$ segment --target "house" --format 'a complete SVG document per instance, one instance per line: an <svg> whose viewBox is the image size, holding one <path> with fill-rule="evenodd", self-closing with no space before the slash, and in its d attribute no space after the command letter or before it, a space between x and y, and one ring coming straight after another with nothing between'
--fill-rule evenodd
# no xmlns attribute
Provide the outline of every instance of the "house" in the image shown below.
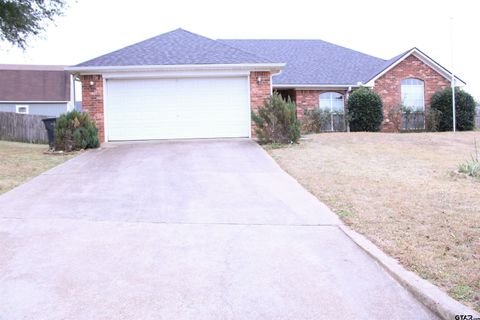
<svg viewBox="0 0 480 320"><path fill-rule="evenodd" d="M350 92L361 86L371 87L382 97L385 107L384 131L394 131L393 125L388 117L389 110L402 102L420 110L428 106L433 93L450 85L450 72L415 47L389 60L384 60L319 40L213 40L181 29L177 29L68 68L69 72L80 78L82 83L83 108L89 112L98 125L100 141L191 138L252 137L251 112L261 106L274 90L293 99L297 106L297 115L300 119L307 110L319 108L341 112L345 111L345 103ZM456 84L464 84L459 78Z"/></svg>
<svg viewBox="0 0 480 320"><path fill-rule="evenodd" d="M64 70L66 66L56 65L24 65L0 64L0 112L12 112L56 117L74 108L73 102L73 95L70 89L72 80L70 74Z"/></svg>

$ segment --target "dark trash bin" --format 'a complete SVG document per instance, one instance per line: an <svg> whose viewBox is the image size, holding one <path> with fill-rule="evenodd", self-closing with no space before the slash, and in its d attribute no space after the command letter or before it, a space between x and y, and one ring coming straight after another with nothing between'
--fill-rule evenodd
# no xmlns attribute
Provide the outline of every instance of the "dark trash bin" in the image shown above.
<svg viewBox="0 0 480 320"><path fill-rule="evenodd" d="M46 119L42 119L42 120L47 131L48 141L50 148L53 148L54 146L54 126L57 118L44 118Z"/></svg>

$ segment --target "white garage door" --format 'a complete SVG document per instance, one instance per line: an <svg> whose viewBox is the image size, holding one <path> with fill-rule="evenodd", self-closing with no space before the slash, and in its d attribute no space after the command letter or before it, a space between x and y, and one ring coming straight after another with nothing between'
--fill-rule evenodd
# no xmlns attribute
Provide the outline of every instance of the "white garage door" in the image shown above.
<svg viewBox="0 0 480 320"><path fill-rule="evenodd" d="M246 77L234 77L230 78L192 78L170 79L108 79L106 83L106 113L107 137L108 141L125 140L169 139L195 138L248 137L250 129L250 119L248 81Z"/></svg>

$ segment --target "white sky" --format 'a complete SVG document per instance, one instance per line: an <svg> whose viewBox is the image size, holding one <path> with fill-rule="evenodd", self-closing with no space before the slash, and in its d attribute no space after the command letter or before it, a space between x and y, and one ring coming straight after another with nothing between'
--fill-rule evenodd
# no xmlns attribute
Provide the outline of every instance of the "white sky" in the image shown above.
<svg viewBox="0 0 480 320"><path fill-rule="evenodd" d="M120 0L72 0L64 16L56 20L56 25L50 25L43 37L32 41L25 52L2 43L0 47L0 63L53 64L73 65L145 39L180 27L210 38L264 38L321 39L382 58L387 59L416 46L447 68L451 68L450 17L454 17L454 72L469 85L464 88L480 100L480 8L480 0L439 0L435 1L415 0L360 0L327 1L285 0L239 0L235 1L217 0L190 1L182 0L153 1L143 0L128 1Z"/></svg>

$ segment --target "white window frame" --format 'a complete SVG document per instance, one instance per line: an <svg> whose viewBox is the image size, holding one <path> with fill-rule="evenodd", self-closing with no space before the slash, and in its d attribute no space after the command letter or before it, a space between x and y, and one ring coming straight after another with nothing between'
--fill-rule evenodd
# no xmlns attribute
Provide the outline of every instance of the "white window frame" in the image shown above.
<svg viewBox="0 0 480 320"><path fill-rule="evenodd" d="M342 97L343 107L343 109L341 113L344 114L345 112L345 99L344 95L338 92L332 91L327 91L329 92L324 92L320 93L319 98L319 108L322 110L321 104L322 100L325 101L329 101L330 110L327 111L334 112L333 107L333 102L338 99L339 100L338 98L333 98L331 93L336 94ZM326 99L322 99L322 96L325 96L326 94L330 94L330 97ZM327 109L322 109L325 110Z"/></svg>
<svg viewBox="0 0 480 320"><path fill-rule="evenodd" d="M345 114L345 98L344 94L338 92L332 91L329 91L325 92L321 92L319 95L319 110L323 110L331 112L330 117L330 131L334 131L334 127L333 112L338 112L333 110L333 105L335 100L341 100L337 98L339 96L343 97L341 98L343 107L341 112L338 113L341 114ZM329 103L329 109L322 108L322 101L328 101ZM322 100L322 96L326 96L326 94L329 94L329 98L323 98ZM332 97L334 96L333 93L337 97Z"/></svg>
<svg viewBox="0 0 480 320"><path fill-rule="evenodd" d="M406 107L414 107L414 112L425 112L425 81L415 78L406 78L401 81L401 98L402 104ZM413 106L405 105L405 97L407 93L408 89L412 89L412 87L419 87L421 86L422 87L422 91L421 102L422 103L421 108L417 108L420 106ZM416 84L405 84L403 83L409 80L416 80L414 81L418 83ZM417 100L420 101L420 99Z"/></svg>
<svg viewBox="0 0 480 320"><path fill-rule="evenodd" d="M16 113L23 114L29 114L29 105L16 105ZM22 108L24 108L27 110L24 112L20 112L21 107Z"/></svg>

